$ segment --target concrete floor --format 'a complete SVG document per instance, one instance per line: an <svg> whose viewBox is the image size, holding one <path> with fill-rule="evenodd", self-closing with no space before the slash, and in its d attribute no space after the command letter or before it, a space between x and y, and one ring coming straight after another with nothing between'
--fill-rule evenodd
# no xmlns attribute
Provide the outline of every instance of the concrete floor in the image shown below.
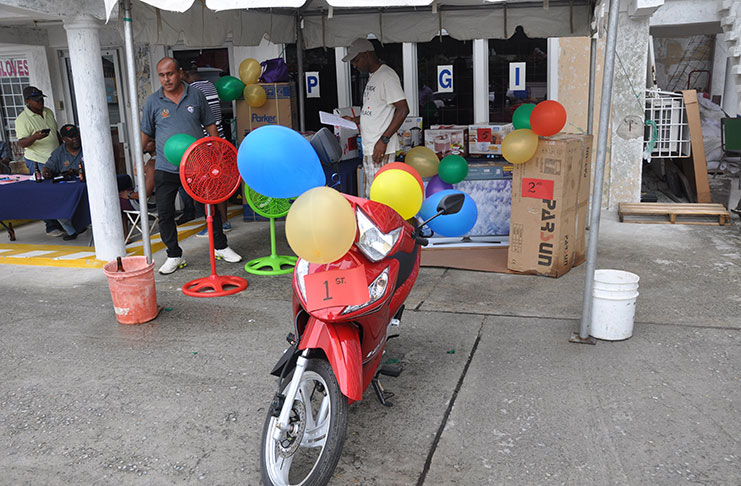
<svg viewBox="0 0 741 486"><path fill-rule="evenodd" d="M385 378L385 387L396 394L394 408L381 407L369 390L362 401L351 406L348 436L332 485L421 485L537 484L612 485L741 484L741 386L741 233L736 215L732 227L620 224L613 213L602 214L598 267L628 270L641 276L634 336L624 342L600 342L595 346L569 344L569 335L578 329L585 269L583 264L560 279L424 268L409 299L399 338L388 342L387 357L400 360L405 371L399 378ZM247 276L239 264L216 263L218 272L248 277L250 285L242 294L216 299L193 299L178 290L183 283L209 274L206 238L190 238L182 243L190 266L169 276L155 276L159 303L167 309L153 322L132 327L116 323L103 270L0 265L4 309L0 327L0 485L157 484L259 485L259 437L276 381L268 372L282 352L290 325L290 276L272 277ZM248 259L268 254L268 224L234 221L229 244ZM279 252L288 252L279 224ZM154 258L159 265L165 257L160 251Z"/></svg>

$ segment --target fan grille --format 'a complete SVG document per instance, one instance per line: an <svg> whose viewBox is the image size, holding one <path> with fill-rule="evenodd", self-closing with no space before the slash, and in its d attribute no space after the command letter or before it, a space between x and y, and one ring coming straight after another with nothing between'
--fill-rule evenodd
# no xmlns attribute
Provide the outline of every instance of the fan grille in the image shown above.
<svg viewBox="0 0 741 486"><path fill-rule="evenodd" d="M240 182L240 176L237 163L237 150L229 141L216 137L204 137L193 143L184 154L180 167L180 178L186 192L197 201L206 204L216 204L226 200L238 189Z"/></svg>
<svg viewBox="0 0 741 486"><path fill-rule="evenodd" d="M247 186L246 191L246 199L251 208L259 215L268 218L279 218L285 216L289 212L292 200L287 198L274 198L262 195L251 188Z"/></svg>

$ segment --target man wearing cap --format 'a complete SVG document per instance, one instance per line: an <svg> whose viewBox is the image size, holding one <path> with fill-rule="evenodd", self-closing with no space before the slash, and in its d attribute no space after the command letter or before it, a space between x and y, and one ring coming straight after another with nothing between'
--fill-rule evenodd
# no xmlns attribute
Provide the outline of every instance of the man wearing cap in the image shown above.
<svg viewBox="0 0 741 486"><path fill-rule="evenodd" d="M364 197L369 197L371 184L376 173L381 167L392 160L398 147L397 131L410 111L398 76L394 70L379 60L375 53L375 48L369 40L358 37L348 48L348 54L341 60L348 62L359 71L370 75L364 91L360 116L352 120L358 123L362 141L364 180Z"/></svg>
<svg viewBox="0 0 741 486"><path fill-rule="evenodd" d="M60 145L57 131L58 127L52 110L44 106L44 95L41 90L33 86L28 86L22 90L26 107L17 117L15 123L15 129L20 145L24 150L24 158L30 173L33 174L37 168L41 170L53 151Z"/></svg>
<svg viewBox="0 0 741 486"><path fill-rule="evenodd" d="M176 134L188 134L196 138L203 137L203 128L212 137L218 136L214 116L203 93L183 82L183 71L176 60L170 57L164 57L157 63L157 72L162 87L146 100L143 111L141 125L143 148L154 138L156 144L155 187L155 198L158 211L161 238L167 247L167 258L158 271L162 274L169 274L187 265L178 242L177 226L175 219L175 199L181 184L179 173L179 166L168 162L164 154L164 145L169 138ZM214 257L233 263L240 261L242 257L227 246L227 239L223 232L221 218L218 211L213 213Z"/></svg>
<svg viewBox="0 0 741 486"><path fill-rule="evenodd" d="M43 174L45 178L51 178L58 175L71 176L77 176L84 162L79 133L78 129L75 125L67 124L60 129L60 133L63 143L53 151L43 169Z"/></svg>

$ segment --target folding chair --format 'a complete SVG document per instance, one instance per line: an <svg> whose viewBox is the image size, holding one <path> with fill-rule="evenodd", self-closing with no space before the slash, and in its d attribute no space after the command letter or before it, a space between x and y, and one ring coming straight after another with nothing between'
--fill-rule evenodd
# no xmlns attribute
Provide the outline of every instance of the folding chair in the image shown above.
<svg viewBox="0 0 741 486"><path fill-rule="evenodd" d="M133 236L142 234L141 219L140 211L138 209L134 210L123 210L129 222L129 230L125 240L125 244L128 244L131 240ZM156 205L152 203L148 203L148 210L147 212L150 223L149 227L150 235L153 233L154 229L158 222L158 214L156 209Z"/></svg>

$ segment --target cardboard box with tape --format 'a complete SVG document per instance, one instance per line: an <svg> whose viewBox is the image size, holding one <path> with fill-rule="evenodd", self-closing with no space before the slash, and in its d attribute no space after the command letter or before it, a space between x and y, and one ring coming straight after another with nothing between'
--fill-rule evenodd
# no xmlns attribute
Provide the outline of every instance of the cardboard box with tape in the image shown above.
<svg viewBox="0 0 741 486"><path fill-rule="evenodd" d="M508 268L513 271L557 277L566 273L574 266L581 264L585 258L585 235L590 182L592 135L581 135L560 134L553 137L540 139L536 153L532 159L523 164L515 165L513 173L512 200L510 223L510 244L508 252Z"/></svg>
<svg viewBox="0 0 741 486"><path fill-rule="evenodd" d="M253 108L245 101L240 99L236 103L237 135L239 144L246 134L260 126L269 125L282 125L296 130L298 121L295 88L293 83L285 83L259 83L266 91L267 98L265 103L262 107Z"/></svg>

